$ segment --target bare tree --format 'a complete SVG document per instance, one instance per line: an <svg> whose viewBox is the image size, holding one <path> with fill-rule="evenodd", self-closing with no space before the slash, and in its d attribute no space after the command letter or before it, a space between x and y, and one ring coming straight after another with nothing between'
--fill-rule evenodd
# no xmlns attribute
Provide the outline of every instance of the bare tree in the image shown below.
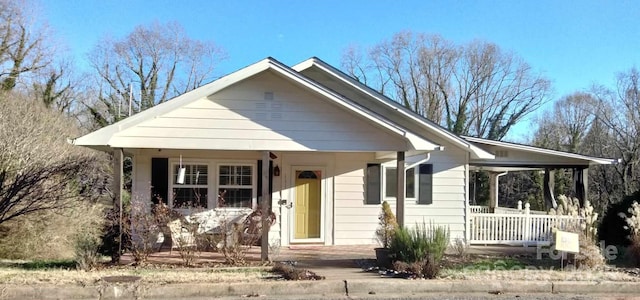
<svg viewBox="0 0 640 300"><path fill-rule="evenodd" d="M598 122L602 124L600 136L604 135L611 138L607 141L600 141L605 143L602 147L610 147L611 151L607 155L621 158L621 162L616 167L618 175L622 182L622 188L626 196L640 189L638 182L640 175L640 73L636 68L617 74L617 83L614 90L601 86L593 87L593 92L598 100L594 108Z"/></svg>
<svg viewBox="0 0 640 300"><path fill-rule="evenodd" d="M437 35L414 34L410 32L402 32L393 36L391 40L379 43L370 50L366 60L352 47L344 54L342 63L348 73L361 82L368 80L367 84L376 87L379 91L425 117L446 127L455 133L501 140L516 123L547 101L547 95L550 89L550 82L533 71L530 66L512 54L503 52L494 44L478 41L461 46L457 46Z"/></svg>
<svg viewBox="0 0 640 300"><path fill-rule="evenodd" d="M533 144L541 147L574 153L586 153L587 151L582 146L584 140L596 116L593 112L593 108L596 104L596 100L591 94L583 92L576 92L555 102L552 111L544 113L542 117L537 120L538 128L534 134Z"/></svg>
<svg viewBox="0 0 640 300"><path fill-rule="evenodd" d="M166 101L175 96L193 89L212 79L214 68L225 56L223 51L211 42L203 42L189 38L182 27L176 23L153 23L147 26L138 26L125 38L118 40L105 38L90 52L90 60L99 80L99 103L89 103L89 109L100 126L114 122L121 118L122 112L127 110L126 105L131 97L133 101L132 106L134 111L141 111ZM129 90L133 84L135 91Z"/></svg>
<svg viewBox="0 0 640 300"><path fill-rule="evenodd" d="M45 49L49 48L46 41L48 34L46 26L40 26L33 20L34 12L27 9L33 8L34 4L23 0L19 1L9 0L0 0L0 90L8 91L14 88L21 77L35 73L49 64L51 60L50 51Z"/></svg>
<svg viewBox="0 0 640 300"><path fill-rule="evenodd" d="M78 201L98 197L103 194L108 175L101 169L105 166L103 157L90 150L72 146L65 140L69 136L77 136L73 122L63 115L45 107L42 103L17 92L1 92L0 97L0 224L18 217L41 211L68 207Z"/></svg>

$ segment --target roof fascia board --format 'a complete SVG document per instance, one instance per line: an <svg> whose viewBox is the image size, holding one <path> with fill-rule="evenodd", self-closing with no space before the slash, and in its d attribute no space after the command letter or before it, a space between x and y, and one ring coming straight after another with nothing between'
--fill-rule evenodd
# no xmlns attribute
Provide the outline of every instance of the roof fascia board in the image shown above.
<svg viewBox="0 0 640 300"><path fill-rule="evenodd" d="M416 149L409 149L412 150L436 150L441 148L442 146L434 143L416 135L401 127L391 122L382 116L380 116L358 105L338 94L324 87L289 67L276 62L279 66L279 68L274 68L274 70L287 77L294 80L340 105L341 106L378 125L404 137Z"/></svg>
<svg viewBox="0 0 640 300"><path fill-rule="evenodd" d="M586 160L592 162L596 164L615 164L620 161L617 159L611 159L595 157L572 153L548 149L526 145L517 144L499 141L489 140L480 138L464 136L462 137L470 142L501 147L522 151L557 156L581 160Z"/></svg>
<svg viewBox="0 0 640 300"><path fill-rule="evenodd" d="M267 58L205 85L171 99L161 105L157 105L120 121L78 138L72 140L73 144L82 146L101 145L109 145L109 139L121 131L127 129L152 118L160 116L182 106L201 98L212 94L240 81L263 71L269 68L269 61L272 58Z"/></svg>
<svg viewBox="0 0 640 300"><path fill-rule="evenodd" d="M495 159L494 155L484 150L472 145L463 139L448 131L430 122L423 118L418 116L404 107L387 98L383 99L381 95L365 85L357 81L319 59L314 57L300 63L292 67L293 70L300 72L314 66L320 69L326 73L348 84L366 95L378 100L379 102L413 120L427 127L441 137L451 142L459 147L472 153L473 158L484 159Z"/></svg>

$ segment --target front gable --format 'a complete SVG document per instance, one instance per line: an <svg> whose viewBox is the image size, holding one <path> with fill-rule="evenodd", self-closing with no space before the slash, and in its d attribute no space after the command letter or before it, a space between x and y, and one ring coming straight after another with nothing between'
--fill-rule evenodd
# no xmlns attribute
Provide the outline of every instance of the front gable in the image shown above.
<svg viewBox="0 0 640 300"><path fill-rule="evenodd" d="M310 151L396 151L405 150L410 147L402 136L392 133L387 129L367 121L360 116L342 108L325 98L271 71L266 71L229 86L211 95L196 100L176 109L116 133L110 142L126 148L210 149L215 150L251 150Z"/></svg>

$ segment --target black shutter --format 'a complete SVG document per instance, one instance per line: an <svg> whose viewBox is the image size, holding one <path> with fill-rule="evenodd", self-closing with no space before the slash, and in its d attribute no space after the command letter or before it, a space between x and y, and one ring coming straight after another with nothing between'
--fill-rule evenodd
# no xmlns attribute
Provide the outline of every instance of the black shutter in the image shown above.
<svg viewBox="0 0 640 300"><path fill-rule="evenodd" d="M160 201L168 205L168 191L169 169L168 158L152 158L151 167L151 198L153 203L156 204L160 203Z"/></svg>
<svg viewBox="0 0 640 300"><path fill-rule="evenodd" d="M429 164L420 164L419 169L419 191L418 204L433 204L433 184L432 180L433 174L433 165Z"/></svg>
<svg viewBox="0 0 640 300"><path fill-rule="evenodd" d="M381 204L381 164L367 164L365 194L366 192L365 204L375 204L373 205Z"/></svg>
<svg viewBox="0 0 640 300"><path fill-rule="evenodd" d="M257 163L257 191L258 205L260 208L262 196L262 160L258 160ZM268 189L270 194L274 193L273 192L273 161L270 160L269 165L269 183Z"/></svg>

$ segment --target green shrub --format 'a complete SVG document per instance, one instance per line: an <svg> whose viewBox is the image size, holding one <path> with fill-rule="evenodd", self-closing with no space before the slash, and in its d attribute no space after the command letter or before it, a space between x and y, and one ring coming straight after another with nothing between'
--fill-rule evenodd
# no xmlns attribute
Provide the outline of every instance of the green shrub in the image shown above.
<svg viewBox="0 0 640 300"><path fill-rule="evenodd" d="M598 240L604 240L606 245L613 245L626 247L632 243L629 237L631 233L624 218L619 215L622 214L628 214L629 208L631 208L634 201L640 202L640 190L630 195L625 197L622 201L609 205L608 209L603 217L598 230Z"/></svg>
<svg viewBox="0 0 640 300"><path fill-rule="evenodd" d="M440 262L449 243L449 229L445 227L432 225L428 226L424 224L416 224L415 228L409 229L405 227L397 229L391 241L390 250L390 255L393 260L400 261L410 264L430 258L436 263Z"/></svg>
<svg viewBox="0 0 640 300"><path fill-rule="evenodd" d="M379 221L379 225L376 231L376 236L379 242L383 248L389 248L395 231L398 227L397 221L395 216L392 211L390 206L387 201L383 201L381 211L378 217Z"/></svg>

